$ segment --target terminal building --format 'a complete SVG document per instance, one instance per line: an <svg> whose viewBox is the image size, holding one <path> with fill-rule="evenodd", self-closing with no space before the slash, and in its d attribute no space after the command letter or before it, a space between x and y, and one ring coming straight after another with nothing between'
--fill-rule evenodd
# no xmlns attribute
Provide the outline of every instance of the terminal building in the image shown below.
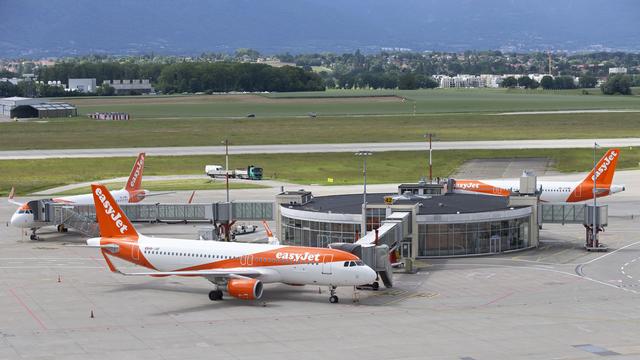
<svg viewBox="0 0 640 360"><path fill-rule="evenodd" d="M376 237L373 241L380 245L384 244L400 250L402 257L413 258L464 256L499 253L536 247L538 243L537 197L534 190L530 196L501 197L497 196L447 193L444 185L419 183L399 185L398 194L367 194L366 216L363 216L363 194L357 194L314 197L310 192L302 191L284 192L276 197L276 201L279 205L276 221L279 238L282 243L292 245L325 247L332 243L352 243L362 239L365 234Z"/></svg>

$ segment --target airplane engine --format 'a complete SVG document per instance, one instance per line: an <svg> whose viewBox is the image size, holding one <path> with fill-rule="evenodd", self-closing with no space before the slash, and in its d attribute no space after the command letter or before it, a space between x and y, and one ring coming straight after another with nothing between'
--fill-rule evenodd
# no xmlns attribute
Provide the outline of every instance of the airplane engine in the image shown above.
<svg viewBox="0 0 640 360"><path fill-rule="evenodd" d="M260 299L262 295L263 291L263 285L261 281L254 279L230 279L227 284L227 290L230 295L236 298L245 300L249 300Z"/></svg>

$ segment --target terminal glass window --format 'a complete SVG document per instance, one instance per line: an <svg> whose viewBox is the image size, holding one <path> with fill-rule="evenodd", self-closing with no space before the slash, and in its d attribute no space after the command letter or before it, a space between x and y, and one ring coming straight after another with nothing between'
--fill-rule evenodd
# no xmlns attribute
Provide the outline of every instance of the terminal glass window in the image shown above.
<svg viewBox="0 0 640 360"><path fill-rule="evenodd" d="M360 237L361 233L359 224L319 222L311 220L301 220L281 216L283 244L300 246L325 247L332 243L338 242L353 243Z"/></svg>
<svg viewBox="0 0 640 360"><path fill-rule="evenodd" d="M479 254L496 253L525 248L530 245L529 232L529 217L509 220L477 223L435 224L418 224L418 257L449 256L458 256Z"/></svg>
<svg viewBox="0 0 640 360"><path fill-rule="evenodd" d="M372 231L380 227L382 221L386 219L386 208L370 208L366 210L367 215L366 222L367 227L367 231Z"/></svg>

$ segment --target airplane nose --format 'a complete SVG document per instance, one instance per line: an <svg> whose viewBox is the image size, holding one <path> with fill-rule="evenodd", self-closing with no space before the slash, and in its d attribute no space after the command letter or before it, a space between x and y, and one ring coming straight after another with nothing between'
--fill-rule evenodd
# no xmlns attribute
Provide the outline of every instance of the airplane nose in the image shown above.
<svg viewBox="0 0 640 360"><path fill-rule="evenodd" d="M21 228L24 227L27 222L24 215L22 214L14 213L11 218L10 222L12 226Z"/></svg>
<svg viewBox="0 0 640 360"><path fill-rule="evenodd" d="M377 273L370 267L369 266L365 266L365 275L364 279L365 279L368 281L365 283L370 284L376 281L377 277Z"/></svg>

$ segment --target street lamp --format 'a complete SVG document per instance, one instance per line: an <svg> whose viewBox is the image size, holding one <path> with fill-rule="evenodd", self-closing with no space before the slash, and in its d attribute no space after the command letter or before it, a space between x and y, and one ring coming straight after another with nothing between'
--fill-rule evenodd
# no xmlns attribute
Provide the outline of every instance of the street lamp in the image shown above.
<svg viewBox="0 0 640 360"><path fill-rule="evenodd" d="M429 182L432 183L432 138L436 135L433 133L427 133L423 136L426 138L428 138L429 144Z"/></svg>
<svg viewBox="0 0 640 360"><path fill-rule="evenodd" d="M354 154L354 155L363 157L363 174L364 178L363 197L363 218L364 220L362 232L362 236L366 235L366 208L367 204L366 195L366 183L367 185L366 169L367 157L372 155L373 153L369 151L359 151Z"/></svg>

